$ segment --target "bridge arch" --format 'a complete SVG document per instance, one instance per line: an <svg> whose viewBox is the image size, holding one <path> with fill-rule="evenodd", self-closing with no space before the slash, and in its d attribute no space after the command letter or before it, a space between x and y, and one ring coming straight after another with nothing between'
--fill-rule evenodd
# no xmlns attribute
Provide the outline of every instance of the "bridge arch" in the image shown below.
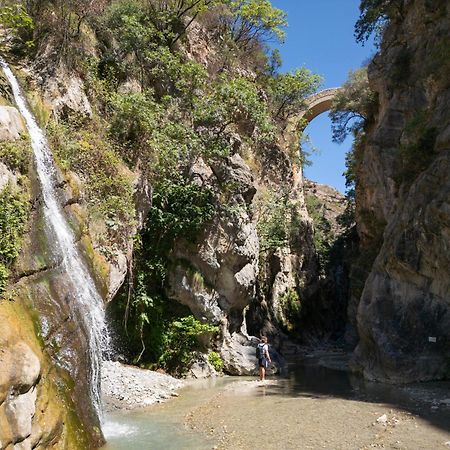
<svg viewBox="0 0 450 450"><path fill-rule="evenodd" d="M337 93L341 91L342 87L337 87L335 88L327 88L307 97L304 101L304 108L299 114L289 119L283 134L284 140L290 145L297 145L293 140L294 136L296 136L296 132L303 131L314 118L326 111L331 109L332 102Z"/></svg>
<svg viewBox="0 0 450 450"><path fill-rule="evenodd" d="M314 118L323 113L331 109L332 102L337 93L341 91L342 87L337 87L335 88L328 88L318 92L308 97L304 101L304 108L299 114L289 120L283 134L283 138L285 147L297 151L299 144L298 136L299 131L303 131ZM303 170L301 166L295 168L295 177L294 187L303 181Z"/></svg>
<svg viewBox="0 0 450 450"><path fill-rule="evenodd" d="M310 96L305 99L305 107L303 112L301 112L297 118L306 120L307 124L305 126L310 122L316 117L322 113L326 111L330 110L333 100L337 93L341 91L342 88L338 87L336 88L328 88L318 92Z"/></svg>

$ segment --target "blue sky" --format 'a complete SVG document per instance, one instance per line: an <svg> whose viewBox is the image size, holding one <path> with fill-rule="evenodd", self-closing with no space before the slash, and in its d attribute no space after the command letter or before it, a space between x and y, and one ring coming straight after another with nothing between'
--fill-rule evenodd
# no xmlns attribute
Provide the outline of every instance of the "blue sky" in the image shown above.
<svg viewBox="0 0 450 450"><path fill-rule="evenodd" d="M365 63L375 52L372 42L367 43L364 47L356 43L353 34L354 25L359 15L359 0L272 0L273 5L287 12L289 25L286 31L286 39L284 44L279 47L283 60L282 72L304 66L323 77L323 88L340 86L346 79L350 69L356 69ZM323 113L312 121L306 130L314 147L318 149L318 153L312 155L313 165L305 168L304 172L306 177L318 182L331 185L341 192L345 192L345 181L342 175L345 169L344 160L345 154L351 147L351 139L340 145L334 144L331 140L331 123L327 113Z"/></svg>

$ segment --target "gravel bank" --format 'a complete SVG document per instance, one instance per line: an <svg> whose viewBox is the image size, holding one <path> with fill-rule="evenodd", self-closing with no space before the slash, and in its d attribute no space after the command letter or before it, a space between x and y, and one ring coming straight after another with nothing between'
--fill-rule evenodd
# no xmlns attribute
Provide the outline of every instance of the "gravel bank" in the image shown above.
<svg viewBox="0 0 450 450"><path fill-rule="evenodd" d="M162 402L170 398L178 395L175 391L183 386L183 382L168 375L156 372L122 364L118 362L104 361L102 367L102 394L105 410L110 411L121 409L128 410L147 407L153 404Z"/></svg>

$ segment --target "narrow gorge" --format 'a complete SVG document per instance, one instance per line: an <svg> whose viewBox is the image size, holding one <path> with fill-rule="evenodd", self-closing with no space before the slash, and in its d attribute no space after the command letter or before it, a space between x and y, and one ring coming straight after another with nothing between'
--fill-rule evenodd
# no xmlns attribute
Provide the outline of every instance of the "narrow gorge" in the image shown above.
<svg viewBox="0 0 450 450"><path fill-rule="evenodd" d="M103 403L112 408L144 407L177 396L178 378L207 378L225 375L255 377L258 371L255 349L262 336L267 336L278 375L307 355L331 349L345 356L345 368L355 379L395 384L450 380L450 65L450 6L447 0L361 0L355 38L361 43L376 33L377 51L366 66L351 73L343 85L325 89L323 79L304 67L283 72L276 42L282 42L287 24L286 14L266 0L186 0L0 1L0 449L91 449L105 445ZM305 127L321 114L329 112L336 142L351 136L354 143L346 158L347 194L303 176L308 157L304 143ZM197 428L207 427L212 416L224 421L217 409L201 419L201 408L188 414L187 422ZM221 448L251 448L224 440Z"/></svg>

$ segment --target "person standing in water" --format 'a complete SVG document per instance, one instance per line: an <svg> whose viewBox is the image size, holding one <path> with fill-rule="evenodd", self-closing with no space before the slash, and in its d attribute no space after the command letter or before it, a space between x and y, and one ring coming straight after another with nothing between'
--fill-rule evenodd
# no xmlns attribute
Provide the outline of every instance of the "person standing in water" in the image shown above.
<svg viewBox="0 0 450 450"><path fill-rule="evenodd" d="M265 381L266 370L271 362L272 362L270 356L269 351L268 340L266 336L262 336L261 341L257 347L257 356L258 360L259 372L260 381Z"/></svg>

